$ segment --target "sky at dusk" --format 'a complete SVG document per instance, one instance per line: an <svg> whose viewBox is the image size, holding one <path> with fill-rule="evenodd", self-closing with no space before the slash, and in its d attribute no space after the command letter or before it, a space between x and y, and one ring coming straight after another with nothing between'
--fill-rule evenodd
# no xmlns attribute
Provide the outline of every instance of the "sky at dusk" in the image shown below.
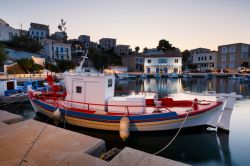
<svg viewBox="0 0 250 166"><path fill-rule="evenodd" d="M165 39L182 50L203 47L216 50L218 45L241 42L250 44L250 0L0 0L0 17L15 28L20 28L20 24L23 23L23 29L28 30L31 22L39 23L49 25L51 34L57 31L57 27L61 18L64 18L67 22L66 26L68 35L70 39L75 38L82 34L91 36L92 41L96 42L101 38L106 37L117 38L117 44L128 44L133 48L138 45L142 49L145 47L152 48L157 46L160 39Z"/></svg>

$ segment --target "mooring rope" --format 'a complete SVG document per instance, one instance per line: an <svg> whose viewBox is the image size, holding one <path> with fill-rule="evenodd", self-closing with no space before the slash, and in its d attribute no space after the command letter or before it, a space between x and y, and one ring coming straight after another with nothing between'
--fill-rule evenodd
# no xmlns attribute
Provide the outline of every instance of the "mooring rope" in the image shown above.
<svg viewBox="0 0 250 166"><path fill-rule="evenodd" d="M190 112L191 112L195 102L194 100L193 103L190 109L188 109L187 113L180 127L177 132L168 144L163 147L163 148L153 154L156 155L160 153L170 146L172 143L176 138L180 132L184 125L184 123L185 123Z"/></svg>

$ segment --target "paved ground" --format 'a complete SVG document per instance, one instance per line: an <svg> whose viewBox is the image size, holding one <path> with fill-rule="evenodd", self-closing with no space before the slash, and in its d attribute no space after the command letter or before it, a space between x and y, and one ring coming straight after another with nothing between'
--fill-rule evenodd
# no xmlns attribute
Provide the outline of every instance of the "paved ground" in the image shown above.
<svg viewBox="0 0 250 166"><path fill-rule="evenodd" d="M160 165L185 165L185 164L164 158L149 154L144 152L129 148L125 148L109 162L102 160L95 156L100 156L105 150L105 141L85 135L60 128L40 122L33 120L28 120L8 125L6 122L12 122L16 121L17 117L21 120L19 116L9 113L0 110L0 158L0 166L33 165L43 165L41 166L56 165L60 166L67 165L72 165L109 166L113 166L117 165L122 166L128 165L141 166L147 165L151 166Z"/></svg>

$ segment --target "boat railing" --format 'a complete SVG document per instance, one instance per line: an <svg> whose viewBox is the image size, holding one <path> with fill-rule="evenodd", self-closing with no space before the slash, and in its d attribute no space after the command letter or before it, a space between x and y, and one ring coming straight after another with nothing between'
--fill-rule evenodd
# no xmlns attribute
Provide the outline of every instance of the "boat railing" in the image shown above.
<svg viewBox="0 0 250 166"><path fill-rule="evenodd" d="M93 111L97 110L96 107L100 106L101 107L106 108L101 111L109 110L107 109L113 107L118 108L123 108L127 114L131 114L131 112L130 110L134 108L142 108L144 109L149 108L160 111L158 110L164 109L164 111L171 112L172 112L171 109L165 106L147 105L129 105L103 104L92 103L76 101L68 100L64 100L64 98L62 96L61 98L50 96L46 96L43 94L35 97L40 100L56 107L58 107L68 109L75 109L79 111L83 110L88 111ZM95 108L93 108L94 106Z"/></svg>

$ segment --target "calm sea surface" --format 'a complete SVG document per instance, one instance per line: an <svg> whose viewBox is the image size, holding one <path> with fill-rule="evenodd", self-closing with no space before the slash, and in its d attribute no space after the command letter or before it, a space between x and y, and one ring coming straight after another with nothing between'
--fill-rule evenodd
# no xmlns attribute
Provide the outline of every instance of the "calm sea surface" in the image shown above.
<svg viewBox="0 0 250 166"><path fill-rule="evenodd" d="M232 92L243 95L243 99L236 102L234 111L231 118L230 133L224 133L209 131L204 127L186 129L182 130L176 139L166 150L159 154L161 156L178 161L194 165L250 165L250 124L247 122L250 122L250 81L249 83L232 80L228 80L227 78L220 78L206 79L202 78L182 79L164 79L146 79L143 81L135 80L117 82L116 89L120 93L124 91L139 91L158 92L161 97L171 93L176 93L185 91L198 92L208 91L225 92L227 93ZM102 131L77 127L66 124L65 128L74 131L78 132L105 140L106 142L107 149L114 147L122 148L127 146L150 153L155 153L169 143L169 142L175 134L177 130L156 132L131 133L130 138L124 142L119 137L119 133L117 132ZM34 119L53 124L52 120L48 120L45 116L34 112L30 104L26 103L27 104L14 104L3 107L0 108L23 116L27 119ZM59 127L65 127L62 123Z"/></svg>

